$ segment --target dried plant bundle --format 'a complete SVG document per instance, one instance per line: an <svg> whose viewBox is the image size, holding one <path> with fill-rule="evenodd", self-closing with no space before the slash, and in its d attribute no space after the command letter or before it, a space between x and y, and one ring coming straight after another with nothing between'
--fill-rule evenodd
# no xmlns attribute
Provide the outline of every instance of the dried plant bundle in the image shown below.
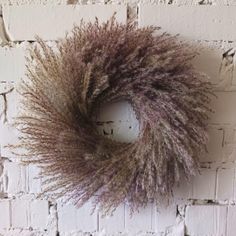
<svg viewBox="0 0 236 236"><path fill-rule="evenodd" d="M22 135L21 144L27 151L24 161L38 164L42 169L42 175L47 176L45 192L49 192L52 196L65 197L79 207L93 197L95 205L99 205L105 213L112 211L122 202L127 201L132 211L145 206L148 202L154 200L157 204L163 198L170 198L173 188L180 180L181 172L187 179L195 174L198 169L198 163L199 155L205 151L207 139L206 123L210 109L208 104L212 93L211 84L206 80L206 76L196 71L190 63L195 54L189 45L179 42L176 38L164 33L160 33L156 27L136 28L133 23L123 24L117 23L114 18L105 23L82 23L79 27L75 26L71 34L64 39L58 40L54 49L38 38L38 45L31 48L31 55L28 59L28 79L23 82L21 89L23 96L23 111L17 122ZM132 105L140 125L140 131L137 140L131 143L120 143L99 135L96 128L95 116L101 107L117 101L126 101Z"/></svg>

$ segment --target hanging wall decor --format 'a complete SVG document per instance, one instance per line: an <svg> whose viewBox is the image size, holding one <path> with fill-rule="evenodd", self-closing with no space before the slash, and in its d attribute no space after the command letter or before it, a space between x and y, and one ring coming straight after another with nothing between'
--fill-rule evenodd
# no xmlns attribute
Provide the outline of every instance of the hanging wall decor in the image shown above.
<svg viewBox="0 0 236 236"><path fill-rule="evenodd" d="M211 110L208 105L212 94L211 84L207 80L206 76L196 71L191 64L191 60L195 55L190 46L165 33L158 33L159 29L154 27L138 28L132 23L124 24L117 23L114 18L103 24L96 22L75 26L71 34L57 41L56 46L50 46L38 38L38 44L31 49L31 55L28 59L27 71L27 78L22 84L21 90L23 97L23 108L17 122L22 135L21 144L27 151L24 157L25 162L38 164L42 170L42 175L47 177L45 181L45 192L57 197L64 197L79 207L92 197L95 205L100 207L105 213L112 211L123 202L129 204L131 211L144 207L148 202L153 201L159 203L161 199L171 197L173 188L179 182L182 175L188 179L198 171L198 158L205 151L207 139L206 124L208 114ZM131 104L138 119L140 128L138 138L130 143L124 143L111 140L97 133L95 116L103 106L118 101L125 101Z"/></svg>

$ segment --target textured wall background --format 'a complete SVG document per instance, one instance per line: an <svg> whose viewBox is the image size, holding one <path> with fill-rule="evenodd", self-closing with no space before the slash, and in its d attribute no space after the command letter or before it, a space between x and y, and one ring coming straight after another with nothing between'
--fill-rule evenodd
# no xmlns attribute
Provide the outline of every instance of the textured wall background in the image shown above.
<svg viewBox="0 0 236 236"><path fill-rule="evenodd" d="M2 7L0 22L0 167L0 235L61 236L93 235L105 236L112 235L195 236L236 236L236 183L235 179L236 141L236 59L235 55L236 45L236 0L151 0L147 1L129 0L107 0L101 1L78 0L0 0ZM181 38L189 41L199 47L199 55L194 62L195 66L208 74L216 85L218 98L213 102L212 106L216 111L210 120L209 131L211 140L208 147L209 153L202 158L202 174L196 177L188 184L184 183L174 191L174 200L168 205L164 205L158 210L151 205L130 217L128 206L124 204L118 208L112 217L103 218L96 212L90 216L90 203L79 209L75 209L72 205L64 205L60 202L36 198L42 190L40 179L35 179L39 171L36 166L23 166L16 162L14 155L5 145L17 142L17 132L11 125L18 108L17 84L24 75L26 49L30 44L34 44L34 35L37 34L47 41L53 41L63 36L66 30L70 30L74 22L80 23L80 19L93 20L96 15L102 21L108 19L116 11L118 20L124 22L129 18L133 18L141 26L152 24L162 26L165 31L174 34L179 33ZM117 107L116 112L108 110L99 117L103 125L99 127L102 134L119 138L131 139L138 133L138 125L131 108L127 106L122 108ZM106 121L114 121L112 124Z"/></svg>

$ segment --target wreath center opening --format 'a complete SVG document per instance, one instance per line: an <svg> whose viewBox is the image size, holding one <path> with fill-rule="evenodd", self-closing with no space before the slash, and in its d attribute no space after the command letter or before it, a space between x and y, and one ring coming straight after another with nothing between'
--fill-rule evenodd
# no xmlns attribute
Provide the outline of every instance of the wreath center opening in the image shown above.
<svg viewBox="0 0 236 236"><path fill-rule="evenodd" d="M138 139L139 131L139 122L136 117L136 115L130 103L126 101L121 101L114 103L105 105L101 107L97 114L96 118L97 130L99 134L118 142L123 142L128 143L133 142Z"/></svg>

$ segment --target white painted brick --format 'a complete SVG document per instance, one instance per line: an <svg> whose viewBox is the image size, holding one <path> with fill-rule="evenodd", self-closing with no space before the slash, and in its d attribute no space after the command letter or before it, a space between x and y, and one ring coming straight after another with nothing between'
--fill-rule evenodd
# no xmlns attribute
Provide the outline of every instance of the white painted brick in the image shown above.
<svg viewBox="0 0 236 236"><path fill-rule="evenodd" d="M4 173L7 177L7 187L6 192L9 194L16 194L22 192L26 192L27 187L26 176L26 167L17 163L13 162L6 162L5 160L4 165Z"/></svg>
<svg viewBox="0 0 236 236"><path fill-rule="evenodd" d="M235 161L236 159L236 130L234 126L229 125L224 127L223 126L223 130L224 136L223 141L221 146L223 146L223 153L222 157L223 157L222 161L226 162Z"/></svg>
<svg viewBox="0 0 236 236"><path fill-rule="evenodd" d="M36 167L38 166L32 165L30 164L28 167L28 183L29 193L35 193L33 194L40 193L42 190L42 180L43 179L39 178L40 171L40 168Z"/></svg>
<svg viewBox="0 0 236 236"><path fill-rule="evenodd" d="M77 229L77 217L76 215L77 211L75 207L71 204L64 205L58 204L58 227L60 232L65 232L75 230Z"/></svg>
<svg viewBox="0 0 236 236"><path fill-rule="evenodd" d="M7 43L7 40L6 35L4 31L4 23L2 17L0 17L0 44L2 45Z"/></svg>
<svg viewBox="0 0 236 236"><path fill-rule="evenodd" d="M176 224L170 228L167 229L167 234L165 235L170 236L185 236L185 226L184 221L180 216L177 220Z"/></svg>
<svg viewBox="0 0 236 236"><path fill-rule="evenodd" d="M77 217L77 229L86 232L92 232L97 230L98 228L98 224L97 226L98 220L98 213L95 211L92 215L93 204L92 206L91 202L86 202L81 208L77 209L76 215Z"/></svg>
<svg viewBox="0 0 236 236"><path fill-rule="evenodd" d="M214 199L215 197L215 190L216 176L216 172L213 168L213 170L209 169L201 169L201 173L196 175L193 179L193 198L196 199Z"/></svg>
<svg viewBox="0 0 236 236"><path fill-rule="evenodd" d="M185 180L187 179L182 178L180 181L179 185L175 186L173 190L174 199L179 201L180 199L180 201L185 200L191 198L192 198L193 190L193 179L192 179L189 181Z"/></svg>
<svg viewBox="0 0 236 236"><path fill-rule="evenodd" d="M34 40L36 34L45 40L54 40L60 37L64 37L66 32L71 30L74 24L80 24L82 18L86 22L90 21L94 21L96 16L102 22L110 19L112 15L116 12L116 19L120 22L126 22L126 5L85 5L51 6L47 6L37 5L37 7L32 5L27 5L25 6L10 6L3 9L3 16L8 32L10 36L12 41Z"/></svg>
<svg viewBox="0 0 236 236"><path fill-rule="evenodd" d="M201 162L224 162L235 161L236 159L236 130L234 125L215 125L217 126L212 125L214 126L209 126L208 130L209 138L209 142L207 146L207 148L208 152L200 157Z"/></svg>
<svg viewBox="0 0 236 236"><path fill-rule="evenodd" d="M160 232L165 233L166 229L170 227L175 224L177 213L177 206L176 204L172 204L167 206L163 204L164 205L157 206L156 212L154 212L154 218L153 216L155 223L154 221L155 230L156 232Z"/></svg>
<svg viewBox="0 0 236 236"><path fill-rule="evenodd" d="M113 216L109 216L109 215L104 217L101 215L99 215L99 230L109 234L114 233L120 232L124 231L125 225L125 207L123 203L122 205L118 207L112 215Z"/></svg>
<svg viewBox="0 0 236 236"><path fill-rule="evenodd" d="M203 154L200 158L201 163L202 162L206 162L221 161L223 158L223 147L224 131L222 127L220 126L209 126L208 129L209 141L207 147L207 153Z"/></svg>
<svg viewBox="0 0 236 236"><path fill-rule="evenodd" d="M3 169L3 173L1 177L1 197L5 195L6 197L7 193L6 190L8 186L8 178L6 174L5 175L4 171Z"/></svg>
<svg viewBox="0 0 236 236"><path fill-rule="evenodd" d="M18 81L25 76L25 62L26 64L25 55L26 55L25 50L27 46L27 44L23 43L17 45L13 47L0 47L0 62L1 60L0 67L0 81L16 82Z"/></svg>
<svg viewBox="0 0 236 236"><path fill-rule="evenodd" d="M21 96L17 90L16 91L16 87L12 92L7 95L7 101L8 105L7 114L7 122L8 124L12 124L14 123L14 119L19 115L20 109L20 102Z"/></svg>
<svg viewBox="0 0 236 236"><path fill-rule="evenodd" d="M228 207L227 222L227 232L226 236L235 236L236 228L236 223L235 225L236 219L236 207L234 206L230 206Z"/></svg>
<svg viewBox="0 0 236 236"><path fill-rule="evenodd" d="M236 89L236 82L233 75L234 73L234 66L233 59L235 52L235 48L232 48L224 53L223 56L221 65L220 70L220 81L216 89L224 91L235 91Z"/></svg>
<svg viewBox="0 0 236 236"><path fill-rule="evenodd" d="M2 100L3 100L5 94L6 96L14 90L14 82L2 81L0 81L0 92ZM2 112L4 107L4 102L1 102L1 104L2 108L1 106Z"/></svg>
<svg viewBox="0 0 236 236"><path fill-rule="evenodd" d="M5 110L5 104L4 97L2 96L0 96L0 123L3 123L5 119L4 108Z"/></svg>
<svg viewBox="0 0 236 236"><path fill-rule="evenodd" d="M92 214L92 206L91 202L88 202L80 208L76 208L76 207L70 204L64 205L59 204L58 207L58 227L60 232L75 231L92 232L97 230L98 226L97 224L98 216L97 211Z"/></svg>
<svg viewBox="0 0 236 236"><path fill-rule="evenodd" d="M161 205L158 212L151 206L136 213L130 219L128 207L121 206L115 211L113 216L103 218L96 212L91 216L91 206L90 202L83 207L78 209L72 205L61 205L50 207L50 214L48 202L44 200L36 200L34 194L42 192L41 179L35 179L38 175L40 170L35 166L22 167L16 163L4 160L3 174L0 164L0 235L9 236L31 236L56 235L57 231L63 236L69 236L86 235L82 232L104 236L113 235L152 235L184 236L184 222L187 229L186 234L192 236L234 236L236 231L235 225L236 213L235 206L199 205L191 205L192 201L186 199L196 199L198 203L205 203L206 199L226 200L230 205L236 198L236 185L234 171L236 156L236 135L235 128L236 114L235 110L236 92L236 59L231 56L235 51L235 42L201 42L202 49L199 56L193 61L195 67L209 75L213 83L217 85L218 99L212 101L212 106L216 111L211 117L209 130L210 140L208 147L209 154L201 157L201 162L211 162L208 169L202 169L202 175L197 176L189 183L181 181L180 186L174 190L174 202L181 202L184 206L188 203L185 216L181 211L180 216L176 217L176 204L169 206ZM40 34L44 39L49 40L64 36L65 31L70 30L74 22L79 23L82 17L86 21L94 20L96 14L101 22L109 18L117 9L117 19L122 22L126 22L126 6L119 5L61 6L30 6L28 1L55 5L64 0L12 0L10 4L15 5L4 10L4 17L8 32L13 40L33 40L35 34ZM199 47L199 40L223 39L227 40L236 39L235 22L236 22L235 7L220 7L224 4L234 4L236 0L212 0L207 2L217 6L196 6L200 0L173 0L173 7L165 2L165 6L141 6L140 13L140 25L159 24L163 26L163 30L172 33L180 33L182 38L194 40ZM0 93L5 92L8 106L7 114L8 122L3 124L3 115L0 122L0 140L1 156L11 158L15 156L4 145L17 143L17 131L10 126L18 111L18 103L19 99L15 91L8 93L11 88L15 88L18 81L25 76L25 58L27 42L6 47L0 47ZM102 121L115 120L114 124L101 127L106 130L111 131L111 126L115 126L114 132L115 136L128 138L138 131L138 126L130 109L126 110L102 114ZM0 44L5 43L2 18L0 16ZM1 200L3 196L3 188L8 194L8 198L14 196L15 200ZM3 97L0 95L0 113L4 110L4 104ZM232 47L227 60L221 56ZM24 200L21 195L30 193L30 199ZM127 131L130 125L135 128L130 132ZM155 3L163 3L163 0L155 0ZM21 5L24 1L25 5L17 8L17 4ZM193 5L177 7L182 4ZM102 232L94 233L98 229ZM6 0L0 0L0 4Z"/></svg>
<svg viewBox="0 0 236 236"><path fill-rule="evenodd" d="M45 232L42 232L30 229L24 229L26 230L20 229L11 229L9 230L0 230L0 235L3 236L45 236Z"/></svg>
<svg viewBox="0 0 236 236"><path fill-rule="evenodd" d="M235 107L236 96L236 92L216 92L217 98L213 98L211 106L215 111L215 113L211 115L210 123L225 124L235 124L236 122L236 111L234 107Z"/></svg>
<svg viewBox="0 0 236 236"><path fill-rule="evenodd" d="M8 200L0 200L0 229L5 229L6 227L6 229L10 227L10 204Z"/></svg>
<svg viewBox="0 0 236 236"><path fill-rule="evenodd" d="M48 219L47 228L48 235L56 235L58 232L58 217L56 204L52 205L51 205L49 209L49 215Z"/></svg>
<svg viewBox="0 0 236 236"><path fill-rule="evenodd" d="M236 127L232 126L228 126L224 127L224 134L225 132L224 139L224 145L232 144L236 144Z"/></svg>
<svg viewBox="0 0 236 236"><path fill-rule="evenodd" d="M236 0L227 0L227 4L230 5L236 5Z"/></svg>
<svg viewBox="0 0 236 236"><path fill-rule="evenodd" d="M217 181L216 196L217 200L232 200L234 197L234 186L235 170L233 169L221 169L217 170Z"/></svg>
<svg viewBox="0 0 236 236"><path fill-rule="evenodd" d="M62 4L69 4L67 3L73 4L77 3L78 4L94 4L111 3L113 4L119 2L130 3L134 4L138 2L138 0L127 1L125 0L121 1L113 0L109 2L108 2L105 0L77 0L79 1L73 0L68 1L66 0L10 0L12 1L6 0L0 0L0 4L5 5L19 5L42 4L47 5L51 4L55 5ZM202 0L173 0L173 4L184 5L188 5L197 4ZM145 0L145 2L148 2L158 4L168 4L169 0ZM211 0L220 4L220 1L224 1L225 5L227 0L217 0ZM229 1L233 2L235 0L228 0Z"/></svg>
<svg viewBox="0 0 236 236"><path fill-rule="evenodd" d="M222 62L222 58L223 50L221 44L213 42L209 43L206 43L202 42L200 43L196 43L196 47L200 48L199 49L199 55L196 56L192 62L196 69L199 71L206 73L210 78L211 82L215 84L219 83L220 79L220 70Z"/></svg>
<svg viewBox="0 0 236 236"><path fill-rule="evenodd" d="M196 236L212 236L225 235L226 231L226 221L227 207L225 206L217 206L201 205L199 206L187 206L186 211L186 217L185 221L186 225L187 235Z"/></svg>
<svg viewBox="0 0 236 236"><path fill-rule="evenodd" d="M1 155L4 157L10 158L19 157L18 154L21 153L20 150L14 150L8 146L11 145L13 146L19 143L19 131L12 126L13 125L4 124L4 125L0 123L0 137Z"/></svg>
<svg viewBox="0 0 236 236"><path fill-rule="evenodd" d="M7 109L6 114L3 114L2 121L1 123L0 121L0 137L1 155L5 157L9 157L9 158L18 156L13 152L19 153L18 154L23 152L22 149L20 153L20 149L16 150L14 150L8 147L10 145L14 145L18 144L19 131L13 126L14 122L14 120L17 116L19 111L19 104L20 96L18 92L14 89L14 90L6 94L7 105ZM6 83L6 89L10 88L10 84Z"/></svg>
<svg viewBox="0 0 236 236"><path fill-rule="evenodd" d="M131 216L130 213L130 209L127 205L125 208L125 225L126 231L131 232L129 233L134 233L150 231L152 230L152 226L153 204L149 204L148 206L139 210L139 212L134 212Z"/></svg>
<svg viewBox="0 0 236 236"><path fill-rule="evenodd" d="M35 200L31 202L30 203L30 226L34 229L46 229L48 217L49 215L49 205L47 201L43 200Z"/></svg>
<svg viewBox="0 0 236 236"><path fill-rule="evenodd" d="M232 82L235 88L236 85L236 56L234 56L233 61L234 70L233 71L233 80ZM234 48L235 48L235 47L234 46Z"/></svg>
<svg viewBox="0 0 236 236"><path fill-rule="evenodd" d="M12 227L15 228L25 228L29 227L30 211L29 204L29 200L20 200L16 199L18 200L14 200L11 202L12 210Z"/></svg>
<svg viewBox="0 0 236 236"><path fill-rule="evenodd" d="M236 40L236 33L235 29L236 25L236 17L235 13L236 9L234 6L229 7L225 6L194 6L156 5L141 4L139 10L139 26L155 25L162 27L163 31L176 35L176 34L180 34L184 39L197 40Z"/></svg>
<svg viewBox="0 0 236 236"><path fill-rule="evenodd" d="M48 4L52 5L65 4L67 3L67 0L9 0L11 1L7 0L0 0L0 4L3 5L14 5L16 6L21 5L38 4L48 5Z"/></svg>
<svg viewBox="0 0 236 236"><path fill-rule="evenodd" d="M234 74L234 68L235 62L234 64L235 45L234 43L209 41L211 42L201 41L202 42L197 41L192 43L194 47L198 50L199 54L194 58L192 62L195 67L198 71L203 72L209 76L210 80L215 86L217 91L234 91L236 90Z"/></svg>
<svg viewBox="0 0 236 236"><path fill-rule="evenodd" d="M3 194L4 196L4 189L3 184L4 186L3 179L4 179L3 174L4 169L3 165L3 161L1 159L1 151L0 154L0 199Z"/></svg>

